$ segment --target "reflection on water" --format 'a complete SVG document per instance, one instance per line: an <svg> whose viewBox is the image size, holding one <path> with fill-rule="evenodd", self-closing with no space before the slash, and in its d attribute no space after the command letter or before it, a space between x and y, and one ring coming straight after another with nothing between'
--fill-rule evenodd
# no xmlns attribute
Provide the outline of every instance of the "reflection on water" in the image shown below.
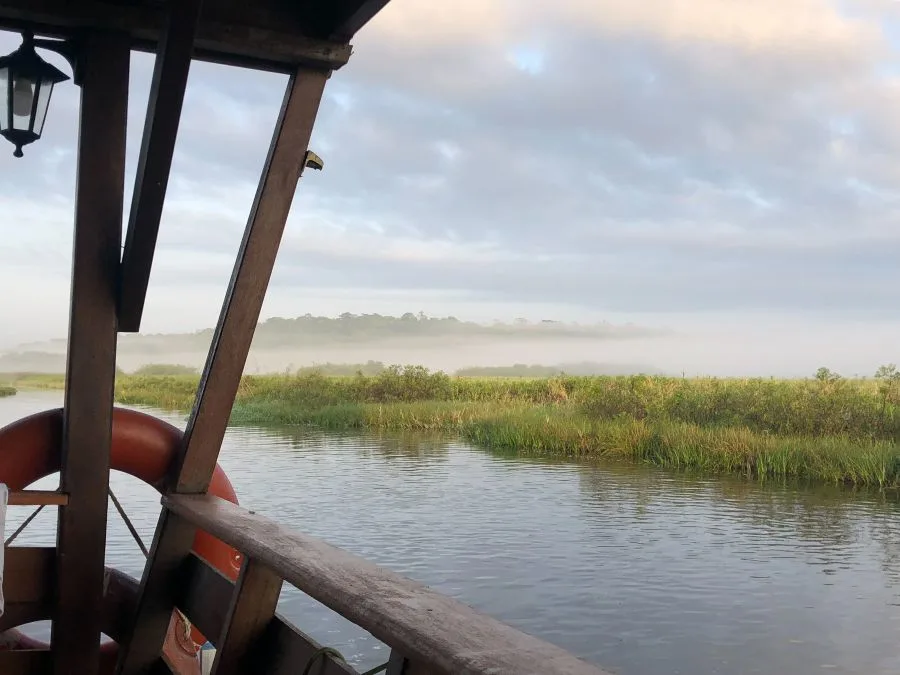
<svg viewBox="0 0 900 675"><path fill-rule="evenodd" d="M900 505L894 495L690 477L644 468L580 466L495 457L443 437L336 435L291 428L231 429L221 459L244 505L430 585L526 631L538 635L617 672L638 674L863 673L875 675L900 672L897 644L900 631ZM337 648L355 663L368 667L386 659L387 651L370 636L292 589L284 591L279 610L321 641ZM113 487L149 543L158 513L158 495L129 477L113 475ZM138 577L144 560L111 508L108 561ZM26 394L0 401L0 423L60 403L55 394ZM43 513L23 535L22 543L54 543L54 521ZM10 515L8 528L14 528L29 512L18 507ZM182 418L167 417L182 427Z"/></svg>

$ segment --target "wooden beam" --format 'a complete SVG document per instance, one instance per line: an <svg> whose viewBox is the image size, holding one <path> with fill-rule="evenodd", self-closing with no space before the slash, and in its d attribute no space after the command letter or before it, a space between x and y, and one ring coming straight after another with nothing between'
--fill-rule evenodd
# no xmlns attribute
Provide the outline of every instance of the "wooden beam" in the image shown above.
<svg viewBox="0 0 900 675"><path fill-rule="evenodd" d="M260 560L286 581L369 632L430 673L453 675L461 673L493 673L497 675L603 675L603 671L555 646L516 630L461 603L312 537L287 530L270 520L219 498L203 495L171 495L163 497L164 507L239 550L247 557Z"/></svg>
<svg viewBox="0 0 900 675"><path fill-rule="evenodd" d="M263 564L250 558L245 558L235 589L212 668L212 675L236 675L254 671L262 655L261 642L269 623L273 620L282 585L282 579Z"/></svg>
<svg viewBox="0 0 900 675"><path fill-rule="evenodd" d="M183 563L178 573L183 580L175 604L188 618L215 646L220 646L236 585L196 555L192 553ZM252 672L270 675L298 675L298 664L305 664L323 646L298 629L277 613L267 626L262 641L261 655ZM122 644L131 628L131 619L138 605L139 582L121 571L106 568L104 631L110 638ZM357 675L357 671L326 653L320 660L320 666L312 671L313 675Z"/></svg>
<svg viewBox="0 0 900 675"><path fill-rule="evenodd" d="M351 49L348 45L310 38L296 19L297 14L292 8L282 11L273 11L272 4L287 5L291 3L273 3L266 7L258 7L258 3L218 3L210 3L198 27L193 57L204 60L288 73L301 66L331 70L340 68L350 59ZM31 29L37 34L65 38L86 29L115 31L129 36L133 48L157 52L166 21L165 5L161 3L113 3L94 0L3 0L0 4L0 28L11 30Z"/></svg>
<svg viewBox="0 0 900 675"><path fill-rule="evenodd" d="M58 604L52 628L55 675L73 675L97 671L99 660L111 434L116 346L116 293L121 240L130 52L127 37L109 33L87 34L81 54L83 71L80 132L78 148L72 283L61 462L61 491L69 494L69 505L60 511L57 541L58 567Z"/></svg>
<svg viewBox="0 0 900 675"><path fill-rule="evenodd" d="M182 573L187 581L184 585L185 593L176 603L179 608L217 647L221 647L221 639L235 588L234 584L203 560L192 554L185 562ZM252 672L270 675L298 675L298 664L306 664L323 646L277 613L275 619L268 624L264 635L261 639L260 658ZM312 671L312 675L356 675L356 671L347 664L325 653L319 660L319 666Z"/></svg>
<svg viewBox="0 0 900 675"><path fill-rule="evenodd" d="M317 71L300 70L289 81L267 157L199 386L194 406L185 431L183 450L177 459L171 487L178 493L204 493L209 486L233 405L298 182L305 165L305 156L328 74Z"/></svg>
<svg viewBox="0 0 900 675"><path fill-rule="evenodd" d="M8 506L64 506L68 504L70 495L56 491L32 490L10 491L8 497Z"/></svg>
<svg viewBox="0 0 900 675"><path fill-rule="evenodd" d="M168 488L178 492L206 493L216 465L219 452L297 184L305 164L307 147L328 74L321 71L299 70L290 78L262 174L201 380L194 407L185 432L183 448L176 460ZM141 587L141 597L130 643L123 650L118 672L127 675L141 673L161 650L172 606L169 602L171 581L170 566L189 555L192 539L178 521L161 517Z"/></svg>
<svg viewBox="0 0 900 675"><path fill-rule="evenodd" d="M103 632L117 643L121 643L130 627L130 620L136 608L139 590L139 582L123 572L110 568L106 568L104 580L104 605ZM150 669L151 675L158 673L169 675L176 672L167 665L165 658L160 657ZM112 663L105 664L101 672L112 673L117 663L113 658Z"/></svg>
<svg viewBox="0 0 900 675"><path fill-rule="evenodd" d="M190 522L162 509L153 542L148 563L145 567L135 611L131 618L130 629L121 641L116 673L131 675L149 672L159 658L161 654L173 607L185 591L183 587L189 580L182 572L182 567L190 551L196 532L195 528Z"/></svg>
<svg viewBox="0 0 900 675"><path fill-rule="evenodd" d="M168 2L170 9L165 28L160 38L159 51L155 61L141 146L121 267L118 318L120 332L135 332L139 331L180 120L202 0L176 0Z"/></svg>

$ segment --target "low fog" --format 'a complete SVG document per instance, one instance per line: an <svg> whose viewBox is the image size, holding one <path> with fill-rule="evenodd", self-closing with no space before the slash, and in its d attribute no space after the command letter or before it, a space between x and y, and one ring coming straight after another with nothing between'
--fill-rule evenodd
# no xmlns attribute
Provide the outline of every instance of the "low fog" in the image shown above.
<svg viewBox="0 0 900 675"><path fill-rule="evenodd" d="M899 360L897 195L900 142L896 71L897 45L890 29L900 17L898 2L810 0L762 5L716 0L600 3L474 0L454 4L453 21L428 21L427 2L395 0L354 40L354 57L329 80L311 143L327 168L303 175L289 218L262 317L423 312L490 323L494 318L629 323L661 330L661 334L623 339L388 341L254 348L247 372L279 371L324 362L414 363L450 371L467 366L593 362L617 370L636 368L682 375L810 376L822 365L848 376L871 374L881 364ZM214 326L250 208L287 78L199 62L191 70L142 327L148 333L187 333ZM6 227L0 253L0 371L24 362L10 352L50 352L35 360L60 364L65 338L69 295L79 90L70 83L56 87L42 138L19 160L0 152L0 199ZM126 190L133 184L153 65L150 54L131 58ZM162 361L202 366L205 345L149 350L129 348L125 337L119 355L124 370ZM15 49L20 36L0 32L0 51Z"/></svg>
<svg viewBox="0 0 900 675"><path fill-rule="evenodd" d="M364 363L371 360L391 364L414 364L450 372L471 366L510 366L514 364L560 365L589 362L601 373L622 374L639 372L678 375L809 377L822 365L847 376L871 376L879 365L900 361L900 344L896 339L900 325L896 322L864 319L837 324L826 319L746 316L704 322L702 318L690 317L691 325L683 325L676 316L654 322L644 316L648 336L641 336L641 323L637 327L638 337L541 339L446 338L377 340L357 343L303 346L253 347L245 371L249 374L278 372L327 363ZM165 346L174 336L153 336L149 347L136 347L133 335L120 338L118 365L128 372L150 363L179 364L202 368L209 336L194 336L193 347L169 349ZM64 368L65 340L26 343L0 353L0 371L32 371L59 372Z"/></svg>

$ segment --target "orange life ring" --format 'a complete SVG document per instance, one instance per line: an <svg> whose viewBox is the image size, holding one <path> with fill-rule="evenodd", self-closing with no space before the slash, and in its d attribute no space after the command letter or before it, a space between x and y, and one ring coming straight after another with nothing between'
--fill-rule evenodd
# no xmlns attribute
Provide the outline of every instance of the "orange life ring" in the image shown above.
<svg viewBox="0 0 900 675"><path fill-rule="evenodd" d="M110 467L131 475L160 490L183 439L183 434L178 428L149 414L116 407L113 412ZM60 470L63 415L63 409L52 409L23 418L0 429L0 482L5 483L11 491L22 490L37 480ZM236 580L241 567L241 553L204 531L197 530L192 550L232 581ZM230 481L222 469L216 465L208 493L237 504L238 500ZM189 650L185 636L172 633L182 632L186 626L182 615L175 610L166 642ZM207 640L194 626L189 632L194 655ZM115 642L102 645L103 653L118 649Z"/></svg>

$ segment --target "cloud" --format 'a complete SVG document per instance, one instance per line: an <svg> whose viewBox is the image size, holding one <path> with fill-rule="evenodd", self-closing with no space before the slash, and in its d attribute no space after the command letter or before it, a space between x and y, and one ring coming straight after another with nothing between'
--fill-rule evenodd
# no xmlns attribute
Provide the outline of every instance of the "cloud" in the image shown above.
<svg viewBox="0 0 900 675"><path fill-rule="evenodd" d="M325 159L325 172L307 172L299 187L273 281L278 313L303 314L317 292L334 300L335 315L354 297L396 298L394 311L406 311L409 298L434 298L434 305L411 308L439 313L452 296L478 314L478 306L558 307L565 316L641 313L662 318L675 312L823 311L839 319L859 311L893 316L899 273L892 254L900 243L900 8L888 0L648 0L639 3L622 0L463 0L443 8L412 0L395 0L355 38L352 62L330 79L311 147ZM197 63L191 75L147 309L148 330L213 322L261 169L287 78ZM69 83L55 94L45 137L18 162L0 151L0 171L15 178L0 187L0 203L23 224L0 249L0 270L56 264L69 256L77 91ZM132 60L133 100L129 118L129 167L133 173L153 59L137 54ZM0 313L31 311L14 298L6 298ZM176 290L190 279L190 293ZM8 52L15 38L0 44Z"/></svg>

